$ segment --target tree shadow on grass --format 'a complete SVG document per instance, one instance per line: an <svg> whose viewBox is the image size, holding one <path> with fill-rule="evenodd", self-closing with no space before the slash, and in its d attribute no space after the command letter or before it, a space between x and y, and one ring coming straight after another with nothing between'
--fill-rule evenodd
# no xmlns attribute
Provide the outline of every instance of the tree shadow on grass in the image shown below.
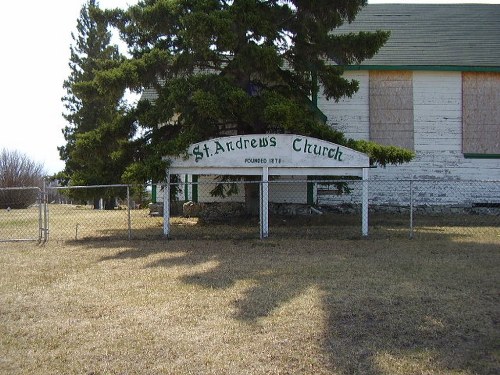
<svg viewBox="0 0 500 375"><path fill-rule="evenodd" d="M496 227L497 235L500 235L500 222L497 216L479 215L449 215L433 216L415 215L413 219L413 228L410 228L410 218L408 213L393 214L379 213L374 212L369 214L369 239L400 239L418 236L425 240L431 234L436 234L438 238L446 236L447 229L455 228L454 237L460 236L466 239L476 230L491 230ZM325 215L307 216L284 216L272 215L269 219L269 234L271 239L279 240L288 239L333 240L358 240L363 238L361 231L361 216L357 214L338 214L330 213ZM175 218L170 227L170 238L174 240L232 240L237 241L258 239L260 235L258 220L254 218L246 219L241 218L230 222L205 223L193 218ZM133 222L130 234L125 225L119 228L93 228L92 231L78 232L78 239L86 241L112 241L128 239L137 240L166 240L162 225L136 227ZM75 238L75 233L71 232L66 239ZM61 237L55 237L51 233L51 238L64 239Z"/></svg>
<svg viewBox="0 0 500 375"><path fill-rule="evenodd" d="M127 248L112 256L102 257L102 261L117 259L132 259L164 253L171 256L160 257L146 265L151 268L198 267L195 271L181 277L182 283L217 291L229 290L239 282L252 281L243 293L232 301L234 319L254 326L294 300L306 295L313 287L320 291L322 308L326 318L321 340L323 350L327 357L329 371L340 374L437 373L467 373L496 374L499 370L498 356L500 337L498 329L500 300L498 294L500 255L498 243L457 242L441 233L425 241L395 240L371 240L313 241L309 240L227 241L180 241L135 243L121 242ZM199 271L199 266L209 262L217 265ZM104 248L113 244L102 242Z"/></svg>

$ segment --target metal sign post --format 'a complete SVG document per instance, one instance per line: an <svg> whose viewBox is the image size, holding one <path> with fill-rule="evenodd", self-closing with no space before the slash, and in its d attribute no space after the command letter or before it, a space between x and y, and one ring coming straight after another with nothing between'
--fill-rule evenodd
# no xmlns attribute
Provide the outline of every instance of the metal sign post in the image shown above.
<svg viewBox="0 0 500 375"><path fill-rule="evenodd" d="M269 236L269 185L268 181L269 175L269 167L262 167L262 179L260 191L260 239L268 238Z"/></svg>

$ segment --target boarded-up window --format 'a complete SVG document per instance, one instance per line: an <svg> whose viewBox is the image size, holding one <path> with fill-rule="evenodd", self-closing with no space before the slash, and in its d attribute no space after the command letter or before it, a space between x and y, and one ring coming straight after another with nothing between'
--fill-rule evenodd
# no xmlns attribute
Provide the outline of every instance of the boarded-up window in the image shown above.
<svg viewBox="0 0 500 375"><path fill-rule="evenodd" d="M482 73L464 72L462 76L463 92L463 150L464 154L500 154L500 73Z"/></svg>
<svg viewBox="0 0 500 375"><path fill-rule="evenodd" d="M386 71L370 71L369 96L370 120L370 140L381 144L398 146L414 150L414 132L413 99L412 72Z"/></svg>

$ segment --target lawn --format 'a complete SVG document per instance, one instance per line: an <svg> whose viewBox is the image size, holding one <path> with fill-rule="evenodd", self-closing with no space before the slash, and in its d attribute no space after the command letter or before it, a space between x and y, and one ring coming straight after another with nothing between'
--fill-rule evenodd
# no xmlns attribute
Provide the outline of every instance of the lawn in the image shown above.
<svg viewBox="0 0 500 375"><path fill-rule="evenodd" d="M455 228L433 228L411 240L403 236L329 240L308 238L282 238L233 240L187 239L136 241L103 240L64 242L52 241L42 246L31 243L0 243L0 374L372 374L498 374L500 370L500 238L497 229L463 233Z"/></svg>

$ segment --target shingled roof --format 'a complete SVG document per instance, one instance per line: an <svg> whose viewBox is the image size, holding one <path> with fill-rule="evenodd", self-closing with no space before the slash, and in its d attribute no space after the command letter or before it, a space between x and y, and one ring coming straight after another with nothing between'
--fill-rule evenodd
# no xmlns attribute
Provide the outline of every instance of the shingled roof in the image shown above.
<svg viewBox="0 0 500 375"><path fill-rule="evenodd" d="M361 67L377 66L381 67L385 66L456 67L483 67L487 70L500 71L500 5L472 4L373 4L365 7L357 16L353 23L344 25L333 33L343 33L364 31L387 30L392 32L389 40L372 59L366 60L362 63Z"/></svg>

